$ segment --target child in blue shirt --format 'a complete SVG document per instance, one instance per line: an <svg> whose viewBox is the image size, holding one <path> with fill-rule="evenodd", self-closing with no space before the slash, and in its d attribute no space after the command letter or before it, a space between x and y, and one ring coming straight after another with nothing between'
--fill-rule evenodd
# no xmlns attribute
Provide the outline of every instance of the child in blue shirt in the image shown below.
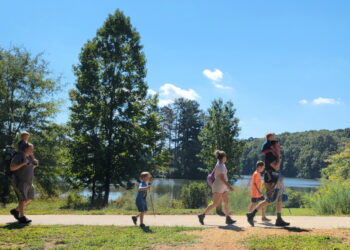
<svg viewBox="0 0 350 250"><path fill-rule="evenodd" d="M266 133L266 139L262 146L261 151L262 154L265 155L271 152L273 152L272 147L272 146L271 142L276 140L275 137L276 136L272 133L268 133L267 135Z"/></svg>
<svg viewBox="0 0 350 250"><path fill-rule="evenodd" d="M146 227L145 226L144 222L143 224L144 214L148 211L146 198L147 196L147 192L150 188L149 181L150 183L151 178L151 174L148 172L142 172L140 175L140 182L135 202L139 212L139 214L135 216L132 216L132 220L135 225L137 225L137 220L139 216L140 218L140 227L142 228Z"/></svg>

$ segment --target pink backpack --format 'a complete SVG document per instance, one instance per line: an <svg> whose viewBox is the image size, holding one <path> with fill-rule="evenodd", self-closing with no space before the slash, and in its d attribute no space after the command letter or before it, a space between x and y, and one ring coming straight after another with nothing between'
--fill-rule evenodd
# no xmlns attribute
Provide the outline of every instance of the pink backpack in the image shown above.
<svg viewBox="0 0 350 250"><path fill-rule="evenodd" d="M207 182L209 186L212 186L215 180L215 172L216 166L210 174L208 174L207 178Z"/></svg>

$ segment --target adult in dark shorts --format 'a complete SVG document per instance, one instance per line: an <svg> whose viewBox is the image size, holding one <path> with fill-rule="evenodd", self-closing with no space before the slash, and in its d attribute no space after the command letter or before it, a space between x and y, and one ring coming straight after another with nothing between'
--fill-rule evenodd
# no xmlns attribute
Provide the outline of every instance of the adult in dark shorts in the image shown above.
<svg viewBox="0 0 350 250"><path fill-rule="evenodd" d="M276 202L276 207L277 217L275 225L278 226L288 226L290 223L284 221L281 216L282 206L282 192L276 192L276 187L279 183L281 181L280 172L281 157L280 152L280 145L278 141L272 141L271 143L272 151L267 153L265 156L265 166L264 183L266 191L266 199L258 204L253 211L247 214L247 219L250 225L254 226L254 217L259 209L263 207L271 204Z"/></svg>
<svg viewBox="0 0 350 250"><path fill-rule="evenodd" d="M11 164L10 169L13 173L13 185L18 198L19 204L17 208L11 210L10 213L21 223L30 223L31 221L26 218L24 214L24 210L25 206L29 204L34 198L34 190L33 186L34 168L38 165L38 161L33 157L33 151L34 149L32 144L27 143L24 147L24 152L18 152L12 160Z"/></svg>

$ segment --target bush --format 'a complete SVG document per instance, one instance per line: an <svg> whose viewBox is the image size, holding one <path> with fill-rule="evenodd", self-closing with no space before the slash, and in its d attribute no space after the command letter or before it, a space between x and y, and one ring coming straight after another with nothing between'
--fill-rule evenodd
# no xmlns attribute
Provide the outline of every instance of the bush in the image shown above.
<svg viewBox="0 0 350 250"><path fill-rule="evenodd" d="M185 208L199 208L207 205L208 189L206 184L202 183L198 183L194 182L194 183L189 184L182 187L181 192L181 198L183 202Z"/></svg>
<svg viewBox="0 0 350 250"><path fill-rule="evenodd" d="M314 194L311 199L311 206L317 213L322 214L346 214L346 215L350 214L350 181L336 181L332 182L324 182L318 190Z"/></svg>
<svg viewBox="0 0 350 250"><path fill-rule="evenodd" d="M85 202L86 204L86 202L82 196L77 192L70 192L67 195L66 199L65 197L65 204L63 208L73 209L77 209L82 207Z"/></svg>
<svg viewBox="0 0 350 250"><path fill-rule="evenodd" d="M136 210L135 199L135 191L133 190L131 191L124 191L122 194L122 196L115 200L111 202L110 202L109 206L110 208L114 208L128 210Z"/></svg>
<svg viewBox="0 0 350 250"><path fill-rule="evenodd" d="M154 199L155 203L155 205L154 203L156 209L168 209L170 208L175 209L179 209L184 208L184 204L183 201L179 200L178 200L171 198L169 194L166 194L161 196L156 199Z"/></svg>
<svg viewBox="0 0 350 250"><path fill-rule="evenodd" d="M307 206L307 201L308 199L307 194L301 191L297 191L289 189L287 191L288 197L288 201L284 206L284 207L289 208L302 208Z"/></svg>

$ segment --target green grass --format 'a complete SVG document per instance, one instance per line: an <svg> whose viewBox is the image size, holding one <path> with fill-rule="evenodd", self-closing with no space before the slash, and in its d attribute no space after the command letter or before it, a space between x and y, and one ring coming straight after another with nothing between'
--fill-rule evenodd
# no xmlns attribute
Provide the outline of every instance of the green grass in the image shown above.
<svg viewBox="0 0 350 250"><path fill-rule="evenodd" d="M26 213L31 215L46 214L80 214L85 215L89 214L96 215L121 214L130 215L135 213L137 209L127 209L115 208L113 204L112 204L105 208L99 209L90 209L85 206L81 208L75 209L67 209L63 208L66 202L62 199L51 199L49 200L36 200L31 203L26 209ZM197 214L203 211L203 209L196 209L174 208L157 208L156 211L157 214ZM283 215L288 216L314 216L318 215L315 211L309 208L292 208L288 209L284 208L283 211ZM9 214L9 210L17 206L17 204L13 203L7 205L6 208L0 207L0 214ZM232 209L233 214L240 215L244 215L246 212L246 210L236 210ZM150 214L152 214L152 209L149 203Z"/></svg>
<svg viewBox="0 0 350 250"><path fill-rule="evenodd" d="M339 238L331 236L324 236L312 235L304 236L299 235L281 236L272 235L264 238L260 238L256 236L253 236L246 239L242 243L249 249L259 250L260 249L278 250L283 249L302 249L306 250L308 249L312 250L319 249L317 250L326 249L350 249L350 244L341 243L343 241Z"/></svg>
<svg viewBox="0 0 350 250"><path fill-rule="evenodd" d="M150 232L145 232L137 227L96 226L32 226L22 227L17 224L12 224L4 226L0 226L0 236L1 248L14 249L44 249L50 247L58 249L99 249L103 247L103 249L147 249L157 244L175 245L190 244L196 241L197 236L184 234L180 233L185 231L196 230L196 228L174 227L152 227Z"/></svg>

